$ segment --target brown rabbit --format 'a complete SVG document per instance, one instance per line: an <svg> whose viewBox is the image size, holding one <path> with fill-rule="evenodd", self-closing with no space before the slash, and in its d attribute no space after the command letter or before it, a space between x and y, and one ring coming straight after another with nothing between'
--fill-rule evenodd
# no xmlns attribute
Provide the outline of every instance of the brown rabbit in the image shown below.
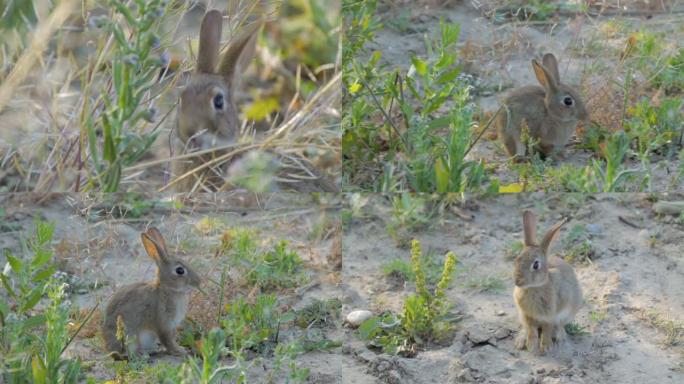
<svg viewBox="0 0 684 384"><path fill-rule="evenodd" d="M257 32L264 22L258 21L246 26L241 34L233 38L229 46L223 55L219 55L222 26L222 17L220 11L212 10L205 14L200 27L200 39L196 72L192 74L189 83L181 93L177 116L175 147L175 154L179 155L229 145L236 141L239 131L238 111L235 100L235 89L242 71L246 68L254 55ZM222 190L229 175L230 164L214 164L179 180L176 187L177 191L192 191L198 182L210 191ZM313 167L307 167L311 172L294 178L307 182L282 183L270 189L283 189L301 191L335 191L339 188L324 177ZM173 172L175 177L179 177L228 152L213 151L205 155L179 159L173 162ZM278 180L283 180L297 173L288 158L275 155L275 159L281 168ZM295 165L310 164L306 159L297 159Z"/></svg>
<svg viewBox="0 0 684 384"><path fill-rule="evenodd" d="M140 235L146 252L157 264L156 280L149 282L141 282L125 286L116 291L107 305L102 326L102 333L107 351L112 352L115 358L126 352L126 347L116 338L118 317L122 320L130 353L134 354L143 349L151 349L155 335L170 354L180 355L186 353L175 341L177 328L185 317L188 301L187 293L193 287L200 287L200 278L183 260L168 253L163 237L156 228L150 228L147 232Z"/></svg>
<svg viewBox="0 0 684 384"><path fill-rule="evenodd" d="M560 81L557 61L553 54L548 53L543 56L542 64L532 59L532 66L537 79L541 86L525 86L514 90L506 98L495 122L499 136L508 154L520 158L526 156L526 145L521 139L523 122L528 126L530 137L538 141L538 150L544 156L554 153L562 154L564 148L574 133L579 121L588 119L588 115L584 104L578 92Z"/></svg>
<svg viewBox="0 0 684 384"><path fill-rule="evenodd" d="M514 277L515 284L514 297L520 320L523 326L523 330L516 340L516 348L521 349L525 348L530 351L544 353L553 345L553 341L560 342L566 337L564 326L572 321L582 304L582 292L572 267L562 259L547 254L552 243L557 239L561 227L566 222L567 218L554 225L544 236L540 245L536 244L536 218L532 212L526 210L523 215L524 241L524 248L515 260Z"/></svg>

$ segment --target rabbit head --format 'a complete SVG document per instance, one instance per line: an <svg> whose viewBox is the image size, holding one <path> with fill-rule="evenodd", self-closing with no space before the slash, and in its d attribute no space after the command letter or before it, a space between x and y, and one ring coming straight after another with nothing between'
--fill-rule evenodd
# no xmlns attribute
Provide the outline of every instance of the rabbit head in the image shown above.
<svg viewBox="0 0 684 384"><path fill-rule="evenodd" d="M549 115L562 122L570 122L584 120L588 120L588 114L585 106L579 94L573 89L565 84L561 83L559 73L557 60L553 54L548 53L543 56L541 65L537 60L532 59L532 64L536 78L545 91L545 104Z"/></svg>
<svg viewBox="0 0 684 384"><path fill-rule="evenodd" d="M235 140L239 129L239 121L234 92L238 78L254 55L257 30L261 23L256 22L247 27L243 33L233 39L224 54L219 55L222 26L222 17L220 11L212 10L205 14L200 27L199 48L196 70L191 76L189 83L181 93L179 107L178 128L179 136L183 143L204 133L208 133L210 137L217 138L224 144ZM200 141L204 150L209 146Z"/></svg>
<svg viewBox="0 0 684 384"><path fill-rule="evenodd" d="M158 229L154 228L150 228L147 232L141 234L142 243L147 253L155 262L158 268L157 273L157 279L156 283L160 288L176 292L186 292L193 287L199 287L201 283L200 276L181 259L168 253L164 239Z"/></svg>
<svg viewBox="0 0 684 384"><path fill-rule="evenodd" d="M567 222L567 218L563 219L546 232L540 244L536 244L536 217L531 211L524 211L523 216L524 242L524 247L520 254L515 258L514 281L516 286L522 288L527 288L543 286L547 283L549 278L548 259L548 251L551 245L558 237L562 226Z"/></svg>

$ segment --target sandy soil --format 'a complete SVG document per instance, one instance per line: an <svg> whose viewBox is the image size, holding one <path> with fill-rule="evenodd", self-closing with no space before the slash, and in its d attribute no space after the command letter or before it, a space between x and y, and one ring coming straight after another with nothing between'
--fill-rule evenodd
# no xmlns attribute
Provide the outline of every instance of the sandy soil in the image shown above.
<svg viewBox="0 0 684 384"><path fill-rule="evenodd" d="M169 247L187 259L203 278L219 280L223 264L214 256L222 231L214 230L204 233L198 230L204 222L217 222L217 228L248 227L257 231L260 241L267 245L286 239L304 260L308 282L297 288L278 293L278 308L297 310L317 299L324 300L341 297L338 287L339 273L329 259L341 258L339 247L337 210L339 198L329 195L314 201L312 197L282 194L266 195L226 194L188 199L179 210L167 204L168 198L161 195L149 200L157 201L159 205L138 219L123 218L115 214L114 204L106 204L75 195L40 196L24 194L11 196L0 196L0 204L5 212L0 240L0 248L12 250L17 255L21 254L19 240L32 232L34 219L38 218L56 223L53 244L60 271L67 272L72 288L69 299L84 311L99 302L105 303L114 290L129 283L153 279L157 269L140 244L140 232L150 226L157 226L165 237ZM85 373L100 380L114 379L114 370L110 358L105 356L95 324L89 324L64 354L68 356L78 356L84 361ZM340 382L341 373L336 355L340 348L327 352L317 351L298 356L298 366L310 368L309 382L319 383ZM198 292L192 294L186 321L200 321L204 314L199 313L213 297L205 298ZM253 359L249 382L259 382L272 362L266 357L263 361ZM229 265L229 288L234 295L250 296L256 293L236 285L240 278ZM333 325L314 330L332 340L341 340L341 320ZM294 326L281 328L280 341L302 336L302 330ZM180 362L179 358L162 355L151 357L150 365L161 361Z"/></svg>
<svg viewBox="0 0 684 384"><path fill-rule="evenodd" d="M658 217L651 210L651 202L646 195L599 195L595 196L523 194L509 195L469 202L464 212L474 217L469 223L450 212L436 216L429 227L410 236L420 240L424 251L432 249L439 257L452 250L458 258L456 277L447 296L464 318L458 325L458 333L450 346L422 351L413 359L377 353L368 349L351 328L346 331L350 341L343 360L344 371L349 383L383 382L388 383L445 383L468 382L498 383L681 383L684 379L684 340L668 347L663 345L665 334L652 326L645 314L656 313L684 324L684 264L681 241L684 226L673 216ZM539 217L538 236L563 216L571 216L552 251L565 256L575 243L570 243L569 234L577 225L585 229L580 239L591 244L590 261L573 263L584 294L585 303L575 320L588 333L574 336L545 357L514 348L514 339L520 328L512 295L512 258L506 254L513 243L522 239L522 211L526 209L533 210ZM344 258L345 314L354 309L370 309L377 314L384 310L400 311L404 298L416 290L413 282L400 285L383 275L382 266L392 259L410 260L410 250L398 247L386 230L389 202L383 197L372 197L364 209L365 218L353 221L345 231L343 239ZM470 282L492 276L502 283L501 289L481 289Z"/></svg>
<svg viewBox="0 0 684 384"><path fill-rule="evenodd" d="M394 6L384 5L377 11L385 27L376 32L374 43L369 44L369 49L382 52L381 63L406 70L411 66L410 54L425 55L424 36L436 36L439 31L439 20L460 24L460 36L457 44L464 71L477 79L478 91L473 100L487 116L499 108L500 102L512 88L527 85L538 85L531 64L532 58L539 58L546 52L553 52L559 60L559 69L562 81L580 90L592 120L599 121L611 129L619 129L613 117L598 114L620 115L616 108L623 100L616 84L624 81L624 69L615 69L629 34L607 32L623 26L634 31L642 29L654 32L665 32L667 43L674 47L678 39L684 38L684 31L676 26L681 24L681 16L662 15L620 16L613 15L589 19L570 15L550 18L548 22L528 23L494 23L484 14L496 1L399 2ZM495 138L492 128L475 147L469 156L474 159L485 159L488 164L493 166L493 175L505 184L519 181L517 172L512 169L502 146ZM681 159L653 158L652 163L653 191L670 191L680 189L684 184L676 175ZM580 141L577 136L569 144L564 162L579 167L587 165L593 153L575 146ZM626 159L624 166L628 169L641 168L637 159ZM446 115L451 105L446 105L436 113L436 117ZM397 28L401 17L408 17L407 27ZM635 1L638 10L644 5ZM580 125L579 132L585 128Z"/></svg>

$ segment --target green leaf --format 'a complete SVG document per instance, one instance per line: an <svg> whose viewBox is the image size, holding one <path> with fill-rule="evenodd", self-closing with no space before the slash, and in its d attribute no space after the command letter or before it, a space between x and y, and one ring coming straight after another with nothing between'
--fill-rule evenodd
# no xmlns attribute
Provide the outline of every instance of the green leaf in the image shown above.
<svg viewBox="0 0 684 384"><path fill-rule="evenodd" d="M437 193L444 193L448 191L449 185L449 173L444 164L441 158L438 158L435 163L435 172L437 188Z"/></svg>
<svg viewBox="0 0 684 384"><path fill-rule="evenodd" d="M0 321L0 322L4 324L4 320L4 319L9 313L10 309L7 303L2 299L0 299L0 320L3 320L3 321Z"/></svg>
<svg viewBox="0 0 684 384"><path fill-rule="evenodd" d="M33 282L39 282L48 278L54 274L57 268L56 265L51 265L51 266L36 274L34 276L32 279Z"/></svg>
<svg viewBox="0 0 684 384"><path fill-rule="evenodd" d="M32 309L39 302L42 297L43 293L43 285L40 285L33 288L20 308L20 313L25 313Z"/></svg>
<svg viewBox="0 0 684 384"><path fill-rule="evenodd" d="M424 61L420 59L416 56L412 56L411 59L413 66L418 74L421 76L425 76L427 73L427 62Z"/></svg>
<svg viewBox="0 0 684 384"><path fill-rule="evenodd" d="M32 316L22 322L25 329L30 329L45 325L46 319L45 315L41 314L41 315Z"/></svg>
<svg viewBox="0 0 684 384"><path fill-rule="evenodd" d="M13 289L12 288L10 284L7 276L3 274L0 274L0 280L10 296L16 299L17 295Z"/></svg>
<svg viewBox="0 0 684 384"><path fill-rule="evenodd" d="M12 269L13 269L15 273L19 274L23 271L24 265L23 267L23 262L19 259L8 253L7 252L6 256L9 263Z"/></svg>
<svg viewBox="0 0 684 384"><path fill-rule="evenodd" d="M44 384L47 382L45 365L38 355L34 355L32 358L31 365L32 368L33 382L37 384Z"/></svg>
<svg viewBox="0 0 684 384"><path fill-rule="evenodd" d="M378 316L373 316L365 321L360 325L358 329L359 335L363 340L368 340L375 336L377 332L380 328L380 320Z"/></svg>
<svg viewBox="0 0 684 384"><path fill-rule="evenodd" d="M48 250L40 248L35 250L35 255L31 264L33 268L39 268L49 261L52 257L52 252Z"/></svg>

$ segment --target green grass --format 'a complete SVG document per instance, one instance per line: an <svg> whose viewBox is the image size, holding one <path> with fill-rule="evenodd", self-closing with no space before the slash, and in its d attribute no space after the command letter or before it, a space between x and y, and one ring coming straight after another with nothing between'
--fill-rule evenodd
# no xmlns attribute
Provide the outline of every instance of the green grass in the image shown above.
<svg viewBox="0 0 684 384"><path fill-rule="evenodd" d="M589 334L589 333L586 328L586 327L574 322L565 325L565 330L568 334L572 336L579 335L584 335Z"/></svg>
<svg viewBox="0 0 684 384"><path fill-rule="evenodd" d="M233 228L224 232L218 252L226 255L230 263L236 267L250 286L257 286L266 291L274 291L286 288L293 288L308 280L303 268L303 261L296 251L290 249L287 241L281 241L270 247L259 244L254 230L247 228Z"/></svg>
<svg viewBox="0 0 684 384"><path fill-rule="evenodd" d="M486 275L482 276L474 276L469 278L466 282L466 287L479 292L483 292L500 293L504 291L507 286L503 279L496 275Z"/></svg>

